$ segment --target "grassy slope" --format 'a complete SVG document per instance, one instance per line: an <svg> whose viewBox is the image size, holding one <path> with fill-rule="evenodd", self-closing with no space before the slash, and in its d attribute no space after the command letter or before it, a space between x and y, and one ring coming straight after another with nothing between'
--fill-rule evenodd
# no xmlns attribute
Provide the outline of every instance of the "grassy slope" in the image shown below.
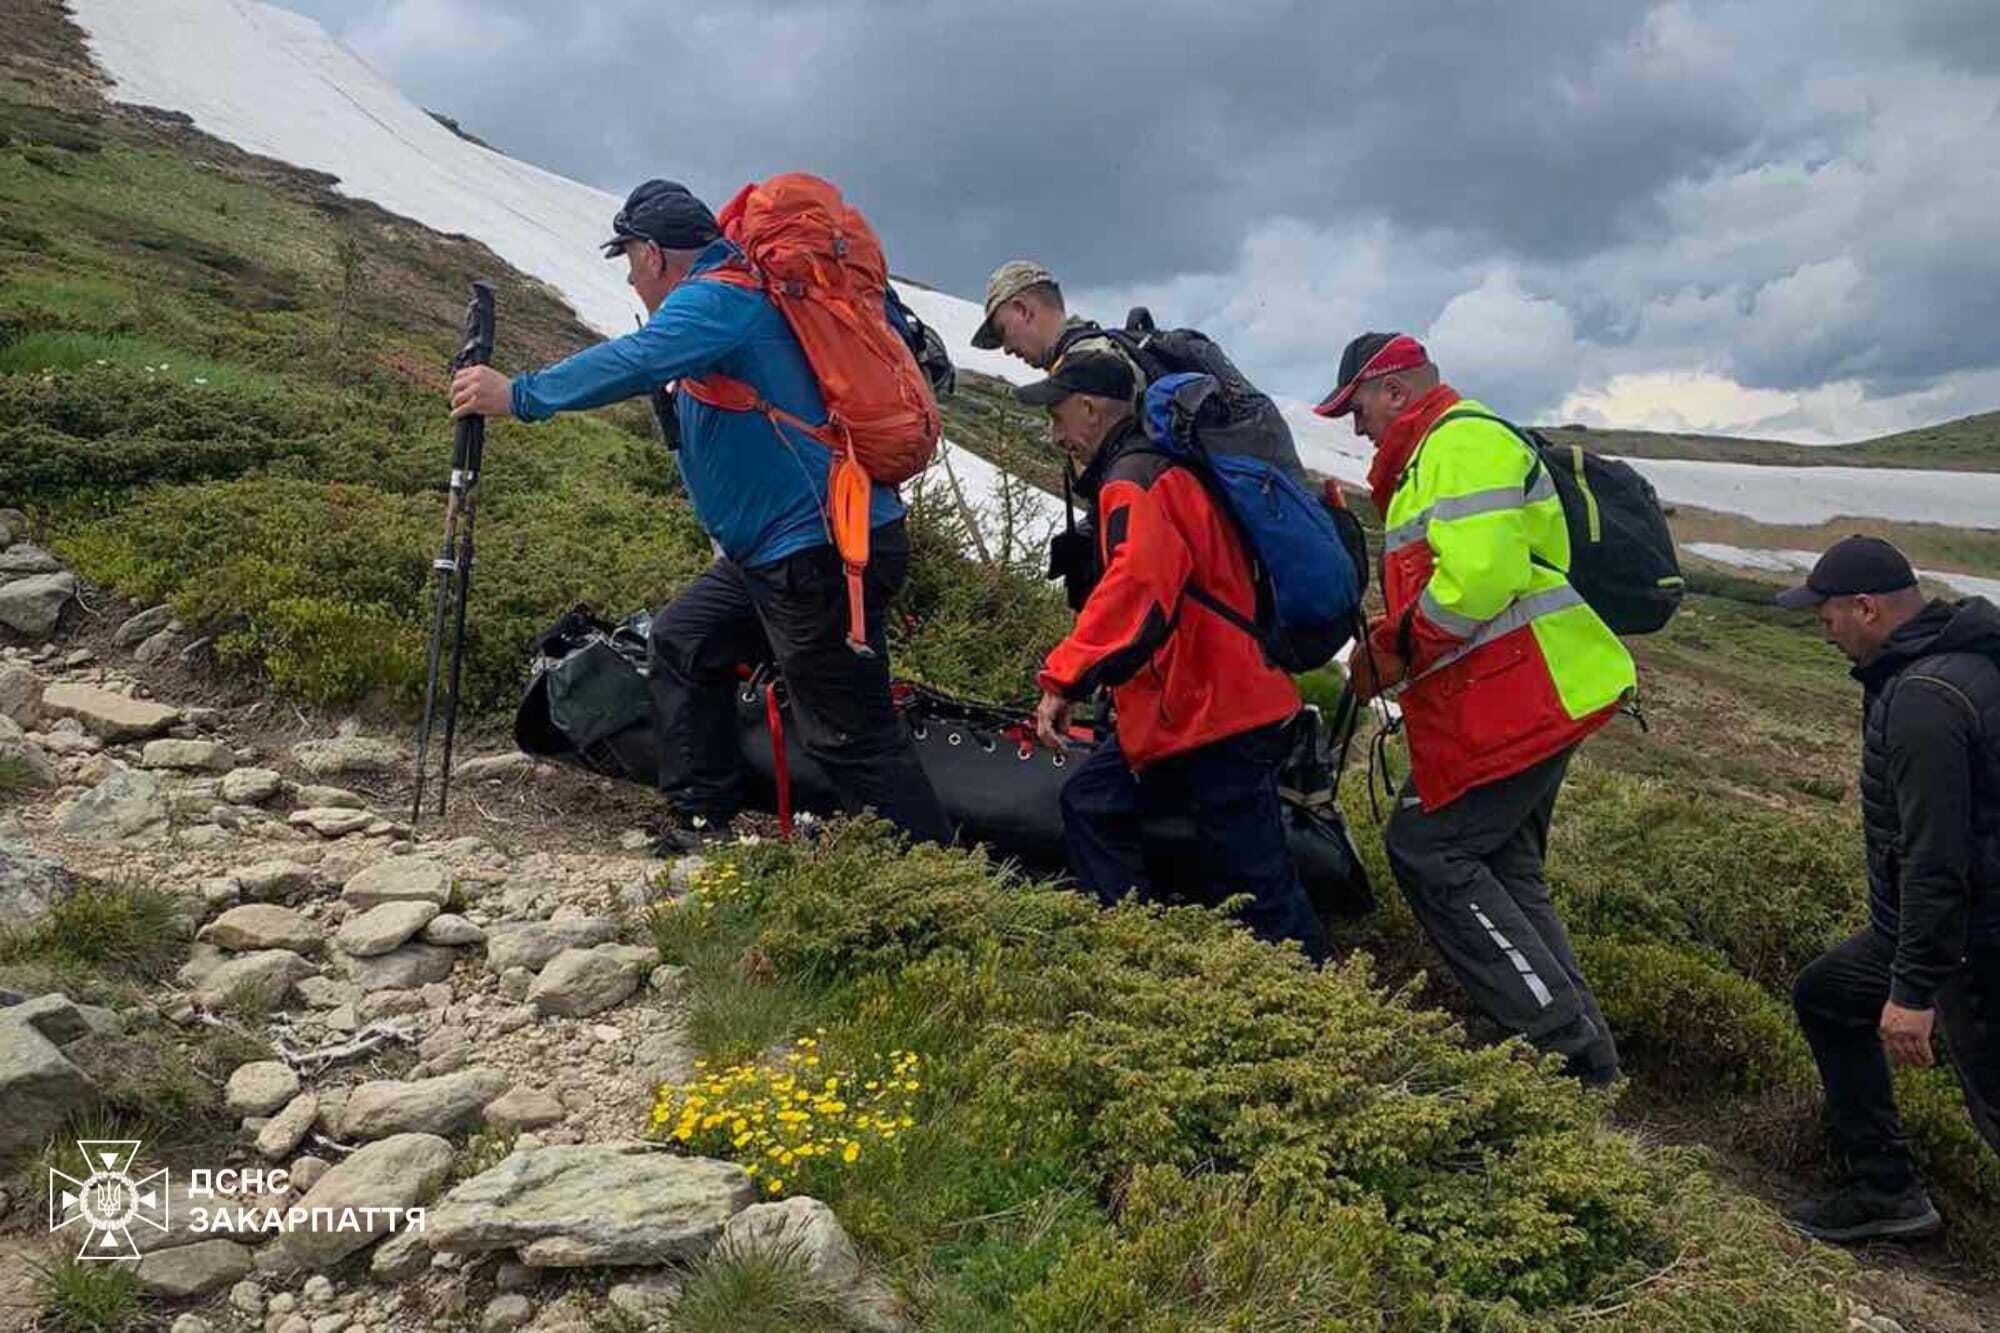
<svg viewBox="0 0 2000 1333"><path fill-rule="evenodd" d="M470 243L437 236L336 196L305 174L247 157L174 124L100 108L49 4L0 0L0 20L34 38L9 48L0 85L0 387L0 470L84 567L130 597L172 596L192 624L222 632L240 664L297 693L406 695L437 511L438 373L470 272L503 281L502 363L544 360L588 336L546 293ZM1565 1178L1602 1172L1560 1155L1529 1161L1492 1126L1427 1162L1443 1174L1361 1252L1328 1251L1350 1215L1258 1216L1241 1180L1186 1191L1175 1173L1137 1189L1139 1126L1110 1115L1081 1140L1038 1140L1029 1169L968 1182L954 1177L1025 1131L975 1121L945 1148L937 1174L880 1181L867 1238L903 1249L898 1266L958 1328L994 1326L991 1293L1033 1298L1048 1326L1114 1291L1170 1326L1209 1326L1215 1305L1187 1305L1192 1290L1246 1311L1338 1259L1380 1287L1356 1326L1430 1327L1440 1292L1475 1327L1726 1328L1739 1289L1774 1329L1820 1327L1819 1280L1840 1280L1840 1264L1777 1241L1766 1219L1664 1157L1602 1184L1607 1213L1584 1208ZM1780 998L1789 969L1850 918L1858 885L1844 688L1835 665L1788 623L1717 597L1643 648L1656 735L1601 740L1581 769L1558 826L1554 875L1643 1082L1728 1148L1753 1098L1789 1095L1767 1117L1785 1163L1811 1161L1811 1138ZM581 597L615 610L657 599L704 557L640 417L625 412L525 432L496 427L489 463L485 577L475 604L487 703L505 706L528 633ZM1000 1039L980 1057L1006 1064L1008 1034L1061 1027L1085 999L1026 985L1045 974L1004 920L967 935L972 958L995 948L995 976L928 971L923 955L830 965L799 941L878 914L839 895L865 887L929 895L938 885L919 868L819 886L835 916L814 922L750 920L799 1006L754 1002L781 1033L818 1018L891 1032L949 1021L932 1000L943 993L992 1022L950 1029L940 1050ZM944 557L941 531L919 567L898 661L952 687L1009 695L1059 622L1042 590ZM1963 1117L1929 1083L1912 1122L1972 1243L2000 1192L1963 1139ZM1045 452L1033 417L1011 416L993 391L974 385L953 411L953 436L1017 462ZM1400 984L1430 962L1392 893L1382 913L1343 934ZM1081 1047L1020 1089L1061 1113L1100 1115L1092 1057ZM1566 1143L1613 1142L1535 1079L1496 1104ZM1145 996L1172 949L1145 927L1116 925L1092 946L1118 951L1134 995ZM1514 1084L1506 1066L1424 1037L1425 1058L1475 1074L1475 1102ZM1299 1271L1266 1285L1233 1233L1292 1237ZM1355 1159L1340 1204L1368 1209L1416 1180ZM1466 1166L1506 1177L1520 1207L1459 1214ZM1347 1153L1367 1141L1338 1098L1289 1111L1314 1135L1348 1123ZM1187 1087L1232 1075L1247 1027L1186 1066ZM1321 996L1371 1023L1384 1012L1351 975ZM1387 882L1357 782L1346 791L1360 840ZM1697 1260L1681 1282L1642 1279L1682 1247ZM1211 1129L1182 1125L1195 1160L1215 1160ZM958 874L960 912L994 905ZM1232 976L1268 965L1219 945ZM1061 949L1097 929L1084 921L1045 938ZM1438 1271L1428 1235L1444 1235L1455 1265ZM1164 1053L1138 1052L1132 1075L1143 1083ZM743 969L722 966L711 984L742 989ZM1114 996L1088 1001L1130 1022Z"/></svg>
<svg viewBox="0 0 2000 1333"><path fill-rule="evenodd" d="M1793 466L1854 466L1979 471L2000 471L2000 412L1987 412L1881 437L1839 446L1806 446L1774 441L1695 434L1602 429L1577 426L1544 427L1545 433L1563 443L1575 443L1598 452L1641 458L1673 458Z"/></svg>

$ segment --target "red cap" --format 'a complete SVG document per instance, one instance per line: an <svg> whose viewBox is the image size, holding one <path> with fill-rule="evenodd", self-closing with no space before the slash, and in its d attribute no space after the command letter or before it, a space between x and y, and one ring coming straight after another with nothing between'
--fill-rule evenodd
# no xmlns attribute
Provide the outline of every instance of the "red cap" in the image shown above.
<svg viewBox="0 0 2000 1333"><path fill-rule="evenodd" d="M1350 401L1358 385L1364 381L1428 364L1428 356L1422 344L1406 334L1370 332L1353 339L1344 350L1340 365L1340 382L1336 389L1314 409L1317 414L1327 417L1338 417L1350 411Z"/></svg>

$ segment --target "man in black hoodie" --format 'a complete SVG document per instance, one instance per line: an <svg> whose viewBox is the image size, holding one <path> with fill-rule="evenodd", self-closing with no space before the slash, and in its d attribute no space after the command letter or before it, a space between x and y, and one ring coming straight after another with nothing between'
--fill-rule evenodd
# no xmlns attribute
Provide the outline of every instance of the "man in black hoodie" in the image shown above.
<svg viewBox="0 0 2000 1333"><path fill-rule="evenodd" d="M1816 564L1804 586L1779 595L1780 606L1815 609L1826 637L1855 663L1852 674L1864 687L1862 802L1870 885L1870 926L1806 966L1794 986L1795 1007L1823 1078L1830 1133L1846 1167L1847 1181L1835 1194L1801 1204L1791 1215L1796 1227L1831 1242L1928 1234L1941 1223L1909 1157L1894 1101L1889 1064L1930 1066L1933 1028L1941 1026L1974 1123L1987 1142L2000 1152L2000 610L1984 598L1925 601L1908 560L1886 540L1855 535L1834 545Z"/></svg>

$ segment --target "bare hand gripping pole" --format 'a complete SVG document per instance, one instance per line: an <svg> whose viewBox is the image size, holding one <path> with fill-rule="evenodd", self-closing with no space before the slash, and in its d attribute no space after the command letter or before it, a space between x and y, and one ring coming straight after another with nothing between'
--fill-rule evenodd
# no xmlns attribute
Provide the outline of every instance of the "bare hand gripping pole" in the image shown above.
<svg viewBox="0 0 2000 1333"><path fill-rule="evenodd" d="M433 623L429 639L424 714L418 742L416 782L412 823L422 818L429 742L433 728L447 615L452 621L448 693L444 711L444 736L438 787L438 815L445 814L463 667L466 611L474 553L474 527L479 476L483 458L484 416L461 417L455 421L452 466L445 514L442 553L434 562L436 577ZM467 311L462 345L451 362L452 371L490 362L494 338L494 293L489 283L475 280Z"/></svg>

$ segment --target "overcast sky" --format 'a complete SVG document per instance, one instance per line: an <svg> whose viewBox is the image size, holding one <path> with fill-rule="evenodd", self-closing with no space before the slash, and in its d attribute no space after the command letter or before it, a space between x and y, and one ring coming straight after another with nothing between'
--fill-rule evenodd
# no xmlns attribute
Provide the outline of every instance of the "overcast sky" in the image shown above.
<svg viewBox="0 0 2000 1333"><path fill-rule="evenodd" d="M898 272L976 300L991 267L1014 254L1041 258L1062 276L1074 307L1108 321L1142 301L1164 322L1204 326L1267 388L1302 398L1323 392L1345 339L1365 329L1405 329L1426 338L1450 381L1501 410L1534 419L1843 441L2000 406L2000 5L1993 0L1786 0L1648 5L1607 0L1410 0L1393 6L1336 0L995 5L904 0L742 0L702 7L649 0L279 0L314 17L411 96L515 156L618 193L649 175L680 178L717 205L746 178L800 168L833 178L876 222Z"/></svg>

